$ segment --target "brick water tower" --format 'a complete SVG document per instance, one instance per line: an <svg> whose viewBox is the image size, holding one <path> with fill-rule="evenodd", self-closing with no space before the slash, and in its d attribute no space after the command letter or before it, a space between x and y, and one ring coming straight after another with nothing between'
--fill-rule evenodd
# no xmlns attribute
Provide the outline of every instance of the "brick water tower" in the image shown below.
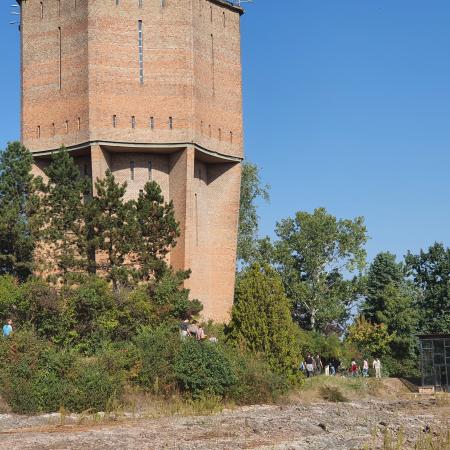
<svg viewBox="0 0 450 450"><path fill-rule="evenodd" d="M170 263L176 269L192 269L192 275L187 283L192 297L203 301L205 318L222 322L228 320L233 300L240 182L240 164L243 154L242 103L240 47L240 20L243 10L232 1L220 0L21 0L22 73L22 141L34 155L35 173L41 176L51 154L64 145L74 157L82 174L91 176L94 181L110 169L118 181L128 183L127 198L135 198L149 179L158 182L166 199L173 200L182 232L177 245L170 255Z"/></svg>

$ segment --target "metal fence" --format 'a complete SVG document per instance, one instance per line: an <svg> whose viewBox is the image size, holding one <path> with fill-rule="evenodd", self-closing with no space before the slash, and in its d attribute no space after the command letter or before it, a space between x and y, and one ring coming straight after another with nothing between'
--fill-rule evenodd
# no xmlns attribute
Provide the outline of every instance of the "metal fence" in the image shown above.
<svg viewBox="0 0 450 450"><path fill-rule="evenodd" d="M439 391L449 391L450 379L450 334L432 334L428 335L419 335L420 345L421 370L422 376L422 386L433 387Z"/></svg>

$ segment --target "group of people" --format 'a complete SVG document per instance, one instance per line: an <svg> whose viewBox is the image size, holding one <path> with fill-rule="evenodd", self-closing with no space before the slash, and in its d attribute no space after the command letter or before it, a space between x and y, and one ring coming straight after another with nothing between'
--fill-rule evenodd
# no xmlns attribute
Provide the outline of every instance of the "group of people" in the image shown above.
<svg viewBox="0 0 450 450"><path fill-rule="evenodd" d="M310 353L308 353L305 359L300 365L300 369L308 378L313 376L322 374L323 371L326 376L335 376L338 369L344 375L346 372L339 363L335 364L332 361L324 365L319 353L315 357ZM364 359L361 367L355 360L352 360L349 370L349 375L356 377L360 375L367 378L369 375L369 360ZM372 366L375 371L375 378L381 378L381 362L379 358L375 358L372 363Z"/></svg>
<svg viewBox="0 0 450 450"><path fill-rule="evenodd" d="M350 368L350 373L352 377L356 377L360 375L364 377L369 377L369 364L368 359L363 359L362 367L354 360L352 360ZM375 371L375 378L381 378L381 362L379 358L375 358L372 363L372 366Z"/></svg>
<svg viewBox="0 0 450 450"><path fill-rule="evenodd" d="M195 320L191 323L186 319L179 325L180 331L180 335L183 340L189 337L192 337L199 341L208 340L211 342L217 342L217 338L213 337L208 337L205 332L202 326L198 324Z"/></svg>

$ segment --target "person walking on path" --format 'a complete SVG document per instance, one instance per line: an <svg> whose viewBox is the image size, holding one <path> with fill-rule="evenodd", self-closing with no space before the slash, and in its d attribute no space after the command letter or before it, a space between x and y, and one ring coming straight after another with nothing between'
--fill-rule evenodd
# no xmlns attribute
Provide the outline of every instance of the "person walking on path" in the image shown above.
<svg viewBox="0 0 450 450"><path fill-rule="evenodd" d="M307 376L308 378L313 376L314 372L314 360L310 353L308 353L305 362L306 362L306 366Z"/></svg>
<svg viewBox="0 0 450 450"><path fill-rule="evenodd" d="M368 359L364 359L363 364L363 375L364 377L368 377L369 375L369 364L367 360Z"/></svg>
<svg viewBox="0 0 450 450"><path fill-rule="evenodd" d="M379 358L376 358L373 362L373 367L375 370L376 378L381 379L381 362Z"/></svg>
<svg viewBox="0 0 450 450"><path fill-rule="evenodd" d="M355 360L352 360L351 365L351 375L352 377L356 377L357 376L357 372L358 368L357 364Z"/></svg>
<svg viewBox="0 0 450 450"><path fill-rule="evenodd" d="M321 359L320 354L317 354L316 358L315 359L316 371L319 376L322 372L323 368L323 364Z"/></svg>
<svg viewBox="0 0 450 450"><path fill-rule="evenodd" d="M3 334L3 337L7 337L10 336L13 331L12 324L12 320L10 319L8 319L6 324L4 325L2 330Z"/></svg>

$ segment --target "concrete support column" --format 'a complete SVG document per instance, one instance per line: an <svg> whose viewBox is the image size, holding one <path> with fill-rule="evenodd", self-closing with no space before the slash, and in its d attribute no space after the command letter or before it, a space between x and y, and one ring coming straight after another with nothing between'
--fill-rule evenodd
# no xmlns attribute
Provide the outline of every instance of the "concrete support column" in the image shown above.
<svg viewBox="0 0 450 450"><path fill-rule="evenodd" d="M91 145L91 158L92 174L93 190L95 196L95 184L96 180L104 178L106 171L111 168L111 161L110 154L99 145Z"/></svg>

